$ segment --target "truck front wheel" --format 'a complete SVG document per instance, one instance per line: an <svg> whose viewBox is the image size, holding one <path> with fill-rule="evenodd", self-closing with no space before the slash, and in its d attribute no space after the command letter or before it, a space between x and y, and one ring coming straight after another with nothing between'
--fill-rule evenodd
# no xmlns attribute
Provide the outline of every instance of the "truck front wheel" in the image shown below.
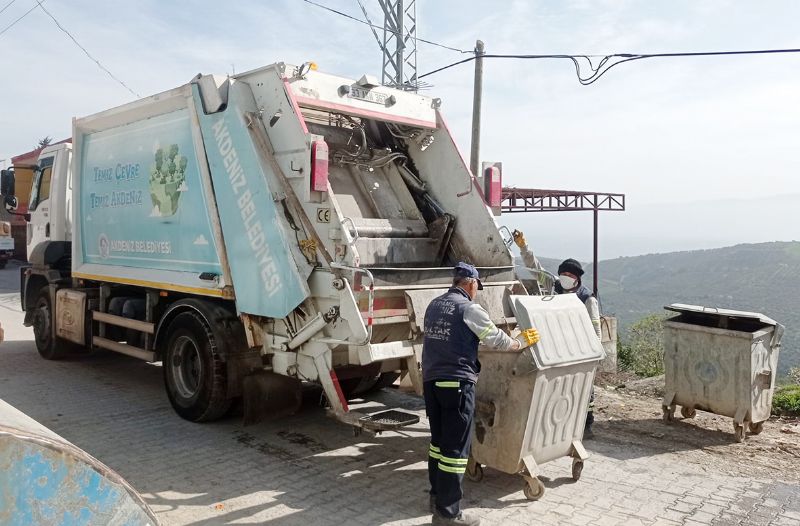
<svg viewBox="0 0 800 526"><path fill-rule="evenodd" d="M214 335L201 316L193 312L183 312L175 317L168 327L167 345L162 363L166 388L170 402L176 412L184 419L195 422L210 421L222 417L230 407L231 400L226 397L227 387L226 364L222 361Z"/></svg>
<svg viewBox="0 0 800 526"><path fill-rule="evenodd" d="M64 350L57 347L56 339L53 334L53 312L48 287L43 287L38 294L34 309L32 316L32 323L36 347L40 355L47 360L56 360L64 356Z"/></svg>

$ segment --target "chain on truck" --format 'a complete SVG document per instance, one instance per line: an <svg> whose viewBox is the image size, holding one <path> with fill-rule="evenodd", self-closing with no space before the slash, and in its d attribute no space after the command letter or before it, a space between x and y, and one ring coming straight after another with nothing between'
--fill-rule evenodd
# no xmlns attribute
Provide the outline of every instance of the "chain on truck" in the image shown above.
<svg viewBox="0 0 800 526"><path fill-rule="evenodd" d="M420 394L421 323L428 302L450 286L452 264L463 259L479 267L485 287L478 299L499 327L509 330L515 326L506 296L526 292L514 275L513 257L485 202L493 202L468 169L441 114L440 100L382 86L369 75L357 81L318 72L310 63L299 67L280 63L230 77L199 75L187 85L74 121L72 142L46 147L39 156L29 203L27 248L30 265L21 269L21 296L26 325L33 326L37 349L45 359L58 359L73 348L102 348L149 361L161 361L168 398L179 416L195 422L221 418L237 398L245 398L245 419L297 410L303 381L320 383L334 415L358 427L381 429L410 422L408 413L392 412L372 418L348 410L348 396L390 384L405 373ZM13 173L2 176L6 208L14 208Z"/></svg>

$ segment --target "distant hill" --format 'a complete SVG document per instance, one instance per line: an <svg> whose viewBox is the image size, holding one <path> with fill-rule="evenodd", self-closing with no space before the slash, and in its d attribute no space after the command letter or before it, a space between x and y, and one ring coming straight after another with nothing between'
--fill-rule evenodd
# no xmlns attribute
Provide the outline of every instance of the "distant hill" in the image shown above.
<svg viewBox="0 0 800 526"><path fill-rule="evenodd" d="M684 303L761 312L786 326L781 352L779 370L784 375L790 367L800 366L800 242L775 242L771 243L745 244L718 249L689 251L618 258L599 262L600 282L599 287L603 312L617 316L622 328L621 335L630 324L651 313L664 313L663 307L672 303ZM548 270L555 271L560 260L541 258L542 263ZM586 264L586 284L590 286L592 269Z"/></svg>

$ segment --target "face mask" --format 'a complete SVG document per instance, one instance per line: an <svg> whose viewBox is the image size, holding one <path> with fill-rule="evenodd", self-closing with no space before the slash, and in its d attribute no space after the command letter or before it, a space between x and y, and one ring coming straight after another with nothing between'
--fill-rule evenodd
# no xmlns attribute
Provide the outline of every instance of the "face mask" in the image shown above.
<svg viewBox="0 0 800 526"><path fill-rule="evenodd" d="M559 280L562 286L565 290L569 290L574 288L578 282L576 280L568 276L564 275L560 275Z"/></svg>

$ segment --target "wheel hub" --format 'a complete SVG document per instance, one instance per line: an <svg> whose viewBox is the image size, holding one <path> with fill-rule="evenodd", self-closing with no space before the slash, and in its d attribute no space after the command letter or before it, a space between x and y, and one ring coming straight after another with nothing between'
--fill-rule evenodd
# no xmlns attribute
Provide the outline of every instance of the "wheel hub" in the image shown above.
<svg viewBox="0 0 800 526"><path fill-rule="evenodd" d="M199 388L202 375L202 362L199 350L193 340L186 336L180 336L175 343L176 349L170 364L175 382L175 387L182 398L189 398L195 396Z"/></svg>

